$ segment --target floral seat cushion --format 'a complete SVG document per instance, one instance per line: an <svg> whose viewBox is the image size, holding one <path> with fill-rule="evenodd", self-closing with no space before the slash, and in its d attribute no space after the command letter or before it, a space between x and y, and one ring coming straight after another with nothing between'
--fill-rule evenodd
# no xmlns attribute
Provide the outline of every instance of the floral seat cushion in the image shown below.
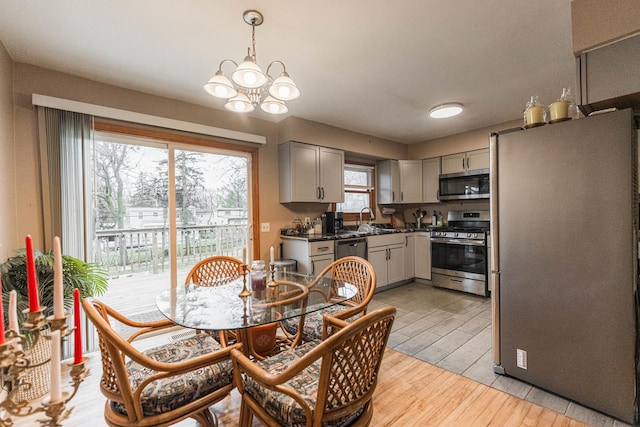
<svg viewBox="0 0 640 427"><path fill-rule="evenodd" d="M265 388L248 376L245 382L245 391L255 400L273 417L278 419L281 426L296 427L306 426L306 416L304 411L296 401L288 395ZM319 359L283 385L298 392L311 406L315 406L322 359ZM318 345L321 341L315 340L283 352L257 363L261 368L272 374L279 374L313 348ZM340 427L347 426L357 419L363 412L364 407L354 413L334 421L322 424L327 427Z"/></svg>
<svg viewBox="0 0 640 427"><path fill-rule="evenodd" d="M327 314L332 316L351 307L346 307L340 304L336 304L323 310L315 311L305 315L305 322L302 336L304 341L320 340L322 336L323 314ZM299 314L302 309L294 309L285 313L282 317L286 317L282 322L284 329L289 333L294 335L297 333L299 324ZM360 317L360 313L352 318L346 320L350 322ZM314 310L314 308L320 305L312 305L307 308L308 311ZM294 317L287 317L292 315Z"/></svg>
<svg viewBox="0 0 640 427"><path fill-rule="evenodd" d="M178 376L160 379L152 382L145 387L140 398L144 415L155 415L175 409L231 383L233 377L232 362L228 360ZM209 334L198 334L198 335L147 350L142 353L157 361L173 363L207 354L222 348ZM134 389L147 378L156 372L140 365L136 362L130 361L126 366L131 385ZM126 410L123 404L114 403L115 409L126 416Z"/></svg>

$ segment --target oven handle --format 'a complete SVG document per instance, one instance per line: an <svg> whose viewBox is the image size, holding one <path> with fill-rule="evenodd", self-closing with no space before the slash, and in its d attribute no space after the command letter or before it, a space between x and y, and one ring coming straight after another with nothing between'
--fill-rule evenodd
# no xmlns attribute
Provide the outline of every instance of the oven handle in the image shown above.
<svg viewBox="0 0 640 427"><path fill-rule="evenodd" d="M435 238L431 237L431 243L439 243L459 245L485 246L485 241L462 239L440 238Z"/></svg>

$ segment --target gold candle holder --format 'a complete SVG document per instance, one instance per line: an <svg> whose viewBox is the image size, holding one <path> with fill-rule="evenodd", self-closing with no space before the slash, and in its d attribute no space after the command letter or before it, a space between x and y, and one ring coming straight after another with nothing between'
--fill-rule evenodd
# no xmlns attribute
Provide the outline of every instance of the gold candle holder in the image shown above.
<svg viewBox="0 0 640 427"><path fill-rule="evenodd" d="M252 295L252 293L247 287L247 276L248 268L247 264L242 263L243 284L243 288L241 292L239 294L240 297L247 297Z"/></svg>
<svg viewBox="0 0 640 427"><path fill-rule="evenodd" d="M275 263L271 261L269 266L270 272L270 279L267 285L267 297L269 300L276 301L279 296L279 288L278 284L275 280Z"/></svg>
<svg viewBox="0 0 640 427"><path fill-rule="evenodd" d="M71 334L74 328L68 328L66 321L70 316L67 312L63 317L57 318L50 316L45 319L43 313L46 307L41 307L38 311L30 312L26 309L27 319L23 325L23 329L27 330L33 335L33 339L28 349L26 336L9 329L5 335L5 344L0 345L0 369L2 373L2 389L7 393L6 397L0 404L0 426L5 427L13 426L13 417L23 417L42 412L46 416L38 421L43 426L59 427L63 420L67 418L73 408L67 408L67 404L76 394L79 386L90 373L85 364L88 359L84 357L81 363L71 365L72 392L62 392L62 400L55 402L45 399L38 408L30 405L28 400L18 399L18 393L32 386L25 376L30 370L52 361L50 357L42 362L33 364L33 353L37 343L43 336L50 342L51 337L42 333L47 328L52 331L59 330L62 338Z"/></svg>

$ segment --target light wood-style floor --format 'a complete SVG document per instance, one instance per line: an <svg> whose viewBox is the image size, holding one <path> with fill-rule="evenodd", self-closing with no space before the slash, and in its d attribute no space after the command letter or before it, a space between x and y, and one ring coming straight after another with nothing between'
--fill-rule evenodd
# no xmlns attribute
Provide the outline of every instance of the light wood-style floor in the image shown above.
<svg viewBox="0 0 640 427"><path fill-rule="evenodd" d="M495 426L499 427L520 426L569 427L588 426L558 413L422 361L387 348L381 369L381 373L374 400L374 413L372 426L457 426ZM104 399L98 390L101 372L99 354L91 353L89 364L92 373L80 387L78 393L71 403L74 408L69 418L63 422L64 427L104 426L103 411ZM239 395L235 390L229 397L212 407L218 418L220 426L236 426L239 413ZM38 415L14 420L16 427L37 425ZM187 420L177 425L195 427L195 421ZM254 427L261 424L254 420ZM63 377L69 373L63 372Z"/></svg>

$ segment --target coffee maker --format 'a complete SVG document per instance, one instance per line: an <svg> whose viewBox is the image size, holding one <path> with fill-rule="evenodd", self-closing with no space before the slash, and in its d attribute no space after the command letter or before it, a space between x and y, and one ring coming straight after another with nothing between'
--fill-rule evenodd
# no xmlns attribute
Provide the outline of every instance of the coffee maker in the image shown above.
<svg viewBox="0 0 640 427"><path fill-rule="evenodd" d="M334 234L339 231L343 229L344 222L343 221L343 212L328 211L322 214L322 234Z"/></svg>

